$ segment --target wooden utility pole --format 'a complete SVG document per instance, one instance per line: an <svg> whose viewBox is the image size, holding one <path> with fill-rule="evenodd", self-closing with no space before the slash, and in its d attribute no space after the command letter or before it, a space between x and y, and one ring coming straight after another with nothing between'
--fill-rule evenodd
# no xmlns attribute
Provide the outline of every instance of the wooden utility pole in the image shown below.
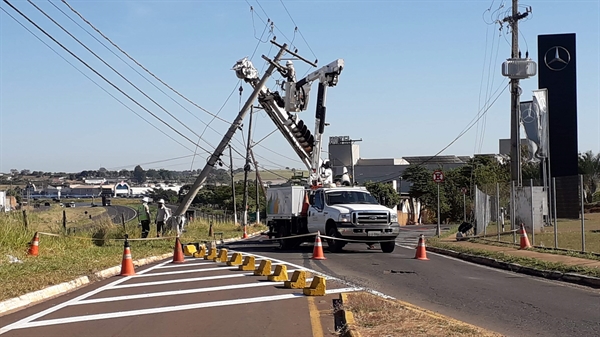
<svg viewBox="0 0 600 337"><path fill-rule="evenodd" d="M235 185L233 167L233 161L231 145L229 144L230 167L230 171L232 188L233 206L234 220L234 224L237 224L238 222L237 216L236 201Z"/></svg>
<svg viewBox="0 0 600 337"><path fill-rule="evenodd" d="M254 106L251 106L250 109L248 131L248 137L246 151L246 155L244 169L244 183L243 206L243 226L248 226L248 186L247 182L248 178L248 173L251 168L250 162L251 158L251 140L252 140L251 136L253 115L254 111Z"/></svg>

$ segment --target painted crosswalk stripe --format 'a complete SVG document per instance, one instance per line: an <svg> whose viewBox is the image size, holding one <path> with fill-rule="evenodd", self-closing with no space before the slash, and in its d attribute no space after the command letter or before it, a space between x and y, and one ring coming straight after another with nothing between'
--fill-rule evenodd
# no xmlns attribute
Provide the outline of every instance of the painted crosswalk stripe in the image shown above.
<svg viewBox="0 0 600 337"><path fill-rule="evenodd" d="M280 282L254 282L252 283L238 284L203 288L169 291L150 293L120 296L93 299L80 301L72 305L91 304L96 303L120 301L129 300L150 298L154 297L169 296L208 292L227 290L251 288L267 286L277 286L283 284ZM313 279L307 279L306 282L311 282Z"/></svg>
<svg viewBox="0 0 600 337"><path fill-rule="evenodd" d="M232 274L213 276L201 277L182 279L173 279L169 280L148 282L127 284L114 286L109 289L116 289L136 287L151 286L157 285L170 284L190 282L204 281L211 280L223 279L250 276L254 276L254 273L242 273L238 274ZM291 273L291 270L287 271Z"/></svg>
<svg viewBox="0 0 600 337"><path fill-rule="evenodd" d="M236 305L283 300L298 298L304 298L305 296L299 293L287 294L239 299L190 304L184 305L125 311L111 313L87 315L45 320L26 323L15 327L15 329L24 328L30 328L54 325L81 322L93 321L105 319L109 319L163 313L180 311ZM335 294L345 292L353 292L361 289L352 287L350 288L344 288L327 290L325 294Z"/></svg>
<svg viewBox="0 0 600 337"><path fill-rule="evenodd" d="M135 278L148 277L171 275L202 272L211 271L225 271L238 270L238 266L231 267L224 265L223 266L212 268L201 268L189 270L183 270L167 272L163 272L151 273L135 276ZM282 263L273 263L272 266L278 265ZM260 265L259 264L255 264L255 267Z"/></svg>

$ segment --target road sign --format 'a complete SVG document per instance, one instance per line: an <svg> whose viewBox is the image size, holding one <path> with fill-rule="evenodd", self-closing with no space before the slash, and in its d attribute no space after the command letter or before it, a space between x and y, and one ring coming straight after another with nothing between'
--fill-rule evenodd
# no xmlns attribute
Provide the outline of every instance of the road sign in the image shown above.
<svg viewBox="0 0 600 337"><path fill-rule="evenodd" d="M468 193L467 192L467 188L463 187L462 189L461 187L461 192L464 194Z"/></svg>
<svg viewBox="0 0 600 337"><path fill-rule="evenodd" d="M442 183L444 180L444 175L442 171L440 170L435 170L433 173L433 181L437 183Z"/></svg>

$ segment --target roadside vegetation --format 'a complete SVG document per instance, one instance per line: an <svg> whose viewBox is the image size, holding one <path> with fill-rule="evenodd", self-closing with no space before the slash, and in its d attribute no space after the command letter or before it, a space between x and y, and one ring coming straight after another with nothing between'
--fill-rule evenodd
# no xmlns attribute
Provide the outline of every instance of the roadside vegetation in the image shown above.
<svg viewBox="0 0 600 337"><path fill-rule="evenodd" d="M141 232L136 219L127 223L124 230L121 225L114 225L108 217L101 217L93 222L92 226L72 234L63 235L62 225L53 221L46 221L44 216L32 216L28 228L24 228L22 212L0 213L0 278L3 283L0 301L42 289L48 286L68 281L81 276L88 276L94 279L93 273L121 264L123 251L123 237L126 232L130 238L139 238ZM172 236L163 240L130 241L133 260L173 252L174 240ZM182 242L195 242L209 240L208 233L209 224L201 220L188 223L187 230L181 237ZM215 223L213 228L214 232L223 232L223 238L241 237L243 228L232 223ZM28 246L36 231L60 234L60 236L40 236L38 257L27 257ZM265 230L263 225L248 227L248 234ZM155 227L151 226L150 237L157 235Z"/></svg>
<svg viewBox="0 0 600 337"><path fill-rule="evenodd" d="M352 312L356 322L355 329L362 337L401 336L436 336L489 337L501 335L432 312L403 302L386 299L364 292L348 293L347 300L340 309Z"/></svg>

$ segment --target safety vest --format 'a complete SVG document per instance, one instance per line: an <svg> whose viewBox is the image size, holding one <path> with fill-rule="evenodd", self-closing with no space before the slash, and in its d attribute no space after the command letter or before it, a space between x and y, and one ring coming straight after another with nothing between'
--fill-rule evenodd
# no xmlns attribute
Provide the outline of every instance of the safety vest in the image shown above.
<svg viewBox="0 0 600 337"><path fill-rule="evenodd" d="M138 214L139 220L150 220L150 219L146 210L148 209L148 206L145 204L143 204L138 207ZM149 213L149 210L148 211Z"/></svg>

